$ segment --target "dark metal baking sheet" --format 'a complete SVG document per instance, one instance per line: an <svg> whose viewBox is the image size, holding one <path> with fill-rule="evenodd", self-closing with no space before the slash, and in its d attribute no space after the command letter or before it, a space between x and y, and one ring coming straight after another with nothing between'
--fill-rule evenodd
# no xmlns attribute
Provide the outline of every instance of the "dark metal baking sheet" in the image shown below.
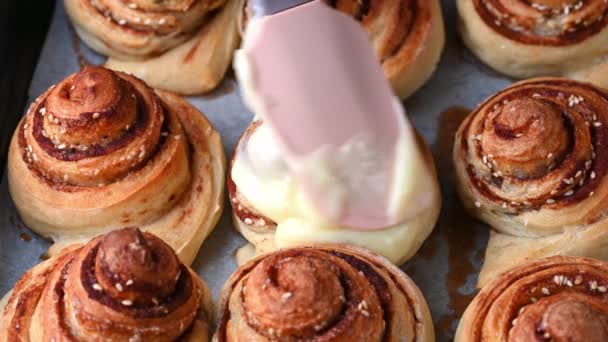
<svg viewBox="0 0 608 342"><path fill-rule="evenodd" d="M511 80L495 73L481 64L462 46L456 31L456 8L453 0L443 0L443 6L447 35L447 46L437 72L427 85L405 104L411 119L432 148L441 180L443 196L443 207L439 223L432 235L415 258L402 267L414 280L424 293L432 311L438 340L447 341L452 339L458 319L475 293L475 283L487 239L487 227L468 217L456 197L452 177L451 147L453 134L467 108L473 108L486 97L510 84ZM20 221L9 196L5 174L0 187L0 294L7 293L23 272L41 260L49 243L28 230ZM79 69L78 44L74 44L73 37L62 3L58 1L51 26L29 92L30 101L52 85ZM235 143L253 117L243 105L234 78L229 76L218 90L207 96L189 98L192 102L208 116L221 134L227 155L231 154ZM216 298L224 282L236 267L233 254L245 241L234 231L227 210L219 225L204 244L193 266L207 283ZM83 56L98 62L102 60L81 46Z"/></svg>

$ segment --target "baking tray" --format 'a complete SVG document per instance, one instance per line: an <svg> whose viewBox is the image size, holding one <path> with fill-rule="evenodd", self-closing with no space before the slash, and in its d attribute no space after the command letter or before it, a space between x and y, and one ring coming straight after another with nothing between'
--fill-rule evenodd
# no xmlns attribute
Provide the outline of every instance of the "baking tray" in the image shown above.
<svg viewBox="0 0 608 342"><path fill-rule="evenodd" d="M456 28L457 15L454 0L442 0L447 34L447 44L440 64L433 78L413 97L405 103L410 119L432 148L441 183L443 206L439 222L432 235L425 243L414 259L406 263L402 268L418 285L428 301L434 321L438 341L452 340L460 316L475 294L475 284L488 236L488 227L474 220L466 214L455 193L451 155L454 132L465 114L488 96L509 85L513 81L494 72L484 66L468 52L459 39ZM7 293L24 271L44 259L49 243L27 229L18 218L8 192L5 171L0 188L0 294ZM103 61L75 39L61 1L57 1L51 25L29 91L29 101L33 100L46 89L77 70L83 58L98 64ZM231 155L236 142L251 120L253 115L243 105L234 77L229 74L219 89L208 95L190 98L191 102L207 115L221 135L227 155ZM215 230L204 243L193 266L209 286L216 299L224 282L235 269L234 252L246 241L233 229L228 208Z"/></svg>

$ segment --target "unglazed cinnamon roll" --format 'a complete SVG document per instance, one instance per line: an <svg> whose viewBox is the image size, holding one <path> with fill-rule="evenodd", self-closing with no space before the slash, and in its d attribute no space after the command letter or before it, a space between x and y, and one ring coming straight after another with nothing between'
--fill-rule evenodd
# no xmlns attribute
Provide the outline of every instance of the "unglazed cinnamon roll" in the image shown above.
<svg viewBox="0 0 608 342"><path fill-rule="evenodd" d="M343 246L318 246L283 250L260 257L239 268L230 278L223 289L219 304L220 324L213 341L223 342L243 341L434 341L434 332L430 313L423 295L412 281L402 272L385 259L361 249Z"/></svg>
<svg viewBox="0 0 608 342"><path fill-rule="evenodd" d="M585 80L593 80L599 86L608 87L608 75L597 73L608 66L608 3L602 0L459 0L457 3L460 16L460 30L465 44L482 60L495 69L512 77L525 78L535 76L567 76Z"/></svg>
<svg viewBox="0 0 608 342"><path fill-rule="evenodd" d="M129 225L135 225L160 237L176 250L182 261L188 264L192 262L202 242L215 225L222 211L225 159L219 135L201 113L180 97L164 91L155 91L134 77L97 67L88 67L70 76L43 94L33 103L14 134L9 151L8 164L9 189L18 211L26 226L57 243L49 250L53 255L63 246Z"/></svg>
<svg viewBox="0 0 608 342"><path fill-rule="evenodd" d="M608 259L608 232L606 218L608 187L607 169L608 151L604 148L608 143L608 93L589 84L558 78L541 78L518 83L488 99L463 122L456 136L454 155L459 193L471 213L494 228L489 241L484 264L479 279L479 285L483 286L498 274L528 260L554 255L586 256L604 260Z"/></svg>
<svg viewBox="0 0 608 342"><path fill-rule="evenodd" d="M170 247L157 237L134 228L127 228L98 237L82 247L73 246L56 257L46 261L26 272L0 304L0 341L209 341L210 323L213 307L209 290L197 275L179 260Z"/></svg>
<svg viewBox="0 0 608 342"><path fill-rule="evenodd" d="M404 99L410 96L431 77L440 59L445 42L444 24L439 0L329 0L330 5L358 20L369 34L373 47L383 67L385 75L390 81L397 96Z"/></svg>
<svg viewBox="0 0 608 342"><path fill-rule="evenodd" d="M535 261L508 271L485 287L468 307L459 325L455 342L500 341L608 341L608 264L597 260L577 257L562 257L556 256Z"/></svg>
<svg viewBox="0 0 608 342"><path fill-rule="evenodd" d="M79 36L91 47L100 53L111 57L106 65L113 69L131 73L141 78L153 87L174 91L186 95L203 93L213 89L220 83L231 62L233 53L239 42L237 18L235 14L242 5L242 0L185 0L163 1L139 0L64 0L65 6Z"/></svg>
<svg viewBox="0 0 608 342"><path fill-rule="evenodd" d="M421 160L414 159L403 163L412 164L410 169L400 171L406 173L405 177L413 177L421 188L423 193L416 192L418 201L410 206L417 205L419 214L394 226L372 230L345 227L337 223L322 222L310 215L307 199L299 189L296 181L286 165L271 129L260 120L255 120L240 139L232 159L227 183L233 211L233 221L236 227L251 244L244 247L237 254L237 262L241 264L257 255L283 248L306 244L328 243L357 245L374 251L398 265L403 263L414 255L432 231L439 215L441 200L434 164L431 154L422 138L418 135L414 138L412 154L420 153ZM355 168L358 161L352 160Z"/></svg>

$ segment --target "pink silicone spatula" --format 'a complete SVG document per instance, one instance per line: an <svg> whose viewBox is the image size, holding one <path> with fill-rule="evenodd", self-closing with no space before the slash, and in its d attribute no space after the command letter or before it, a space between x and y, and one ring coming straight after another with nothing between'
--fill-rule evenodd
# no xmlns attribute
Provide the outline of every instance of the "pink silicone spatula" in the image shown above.
<svg viewBox="0 0 608 342"><path fill-rule="evenodd" d="M271 127L289 168L301 190L318 212L330 221L356 229L382 229L397 223L404 218L387 211L394 185L395 170L398 164L397 147L402 138L412 139L412 132L371 47L368 36L357 22L320 1L292 0L250 0L253 17L247 28L242 48L237 54L235 65L245 98L251 109Z"/></svg>

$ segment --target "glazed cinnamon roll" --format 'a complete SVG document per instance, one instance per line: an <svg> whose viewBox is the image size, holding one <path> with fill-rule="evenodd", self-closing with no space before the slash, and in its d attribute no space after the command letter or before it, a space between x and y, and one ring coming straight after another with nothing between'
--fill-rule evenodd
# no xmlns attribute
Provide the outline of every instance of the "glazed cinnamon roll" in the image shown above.
<svg viewBox="0 0 608 342"><path fill-rule="evenodd" d="M604 147L608 142L608 92L589 84L561 78L541 78L518 83L488 99L463 122L456 136L454 152L458 189L465 205L474 216L487 223L495 230L491 234L479 282L481 287L498 274L516 265L532 259L554 255L586 256L604 260L608 259L608 232L605 214L608 191L608 152Z"/></svg>
<svg viewBox="0 0 608 342"><path fill-rule="evenodd" d="M392 0L388 1L374 0L329 0L330 5L359 21L369 35L374 49L382 65L385 75L390 81L397 96L404 99L410 96L426 82L432 75L440 59L445 42L444 24L440 5L438 0ZM245 11L244 22L248 17L249 12Z"/></svg>
<svg viewBox="0 0 608 342"><path fill-rule="evenodd" d="M297 340L332 341L434 341L434 332L431 317L425 300L418 288L407 276L385 259L361 249L342 246L291 248L260 257L239 268L230 278L222 291L219 305L220 324L213 341L223 342L240 341L293 341Z"/></svg>
<svg viewBox="0 0 608 342"><path fill-rule="evenodd" d="M131 73L141 78L151 86L189 95L206 92L216 87L222 79L230 64L233 52L239 44L238 29L235 13L242 4L241 0L187 0L165 1L137 0L64 0L66 10L72 21L76 31L84 42L99 53L111 57L107 64L110 68Z"/></svg>
<svg viewBox="0 0 608 342"><path fill-rule="evenodd" d="M596 74L600 70L608 67L608 3L603 0L516 0L512 1L498 0L459 0L457 3L460 16L460 30L465 44L482 60L495 69L512 77L523 78L535 76L566 76L596 81L599 86L608 87L608 77Z"/></svg>
<svg viewBox="0 0 608 342"><path fill-rule="evenodd" d="M401 162L408 165L408 170L401 170L408 179L417 179L412 191L417 197L417 202L408 206L416 209L417 215L403 220L396 225L379 229L366 229L348 227L332 222L321 222L308 211L307 200L299 189L295 178L290 172L274 138L271 128L260 120L255 120L241 138L235 150L230 166L227 183L233 211L233 220L235 227L251 243L237 252L237 263L242 264L255 256L283 248L309 244L348 244L367 248L383 256L399 266L413 256L432 231L438 218L441 205L441 198L432 155L423 139L414 131L411 155L420 154L411 160ZM356 168L358 161L353 160L353 164Z"/></svg>
<svg viewBox="0 0 608 342"><path fill-rule="evenodd" d="M9 189L17 209L27 227L56 242L50 251L53 255L63 246L129 225L135 225L160 237L173 247L185 263L190 263L194 258L202 242L215 225L222 211L225 158L219 135L201 113L181 98L168 92L155 91L134 77L97 67L87 67L56 85L36 99L18 126L11 142L8 160Z"/></svg>
<svg viewBox="0 0 608 342"><path fill-rule="evenodd" d="M455 342L503 341L608 341L608 264L597 260L577 257L562 257L556 256L535 261L508 271L485 287L468 307L459 325Z"/></svg>
<svg viewBox="0 0 608 342"><path fill-rule="evenodd" d="M26 272L2 302L0 310L0 341L208 341L213 307L210 294L205 284L195 273L180 261L170 247L157 237L134 228L127 228L98 237L82 247L73 246L56 257L46 261Z"/></svg>

